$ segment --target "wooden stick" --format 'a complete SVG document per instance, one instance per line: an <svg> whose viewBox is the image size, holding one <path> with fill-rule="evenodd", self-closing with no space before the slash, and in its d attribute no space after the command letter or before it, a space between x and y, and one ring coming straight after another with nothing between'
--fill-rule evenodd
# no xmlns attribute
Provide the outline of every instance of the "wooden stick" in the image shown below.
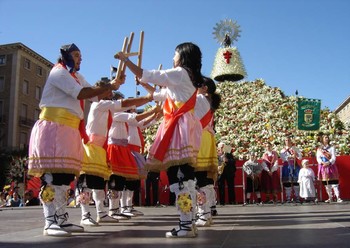
<svg viewBox="0 0 350 248"><path fill-rule="evenodd" d="M144 31L141 31L140 34L140 39L139 46L138 57L137 64L140 68L141 67L142 61L143 45L144 35Z"/></svg>
<svg viewBox="0 0 350 248"><path fill-rule="evenodd" d="M125 53L123 54L127 57L135 56L138 56L139 53L137 52L131 52L127 53Z"/></svg>
<svg viewBox="0 0 350 248"><path fill-rule="evenodd" d="M127 47L126 51L128 54L131 50L132 42L133 42L134 34L135 33L131 32L129 38ZM120 75L124 75L125 73L126 68L126 64L124 63L123 62L122 70Z"/></svg>
<svg viewBox="0 0 350 248"><path fill-rule="evenodd" d="M142 61L143 46L144 36L144 31L141 31L140 33L140 37L139 46L138 55L137 66L140 67L141 67ZM139 86L139 84L136 79L136 88L138 84Z"/></svg>
<svg viewBox="0 0 350 248"><path fill-rule="evenodd" d="M119 60L118 68L116 77L117 77L118 80L122 74L121 73L122 71L123 61ZM123 48L122 46L122 51L123 53L126 52L128 40L128 37L125 37L124 39Z"/></svg>

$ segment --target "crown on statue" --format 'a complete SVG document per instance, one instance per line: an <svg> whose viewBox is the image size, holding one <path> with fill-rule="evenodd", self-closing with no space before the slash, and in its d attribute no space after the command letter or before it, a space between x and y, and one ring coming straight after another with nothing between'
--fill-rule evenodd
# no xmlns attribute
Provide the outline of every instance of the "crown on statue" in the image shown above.
<svg viewBox="0 0 350 248"><path fill-rule="evenodd" d="M211 75L213 79L220 82L227 81L237 81L242 80L246 76L246 72L239 52L236 47L231 47L233 41L237 41L240 36L240 27L237 22L233 22L229 18L216 24L213 31L214 36L217 40L223 47L219 48L216 55Z"/></svg>

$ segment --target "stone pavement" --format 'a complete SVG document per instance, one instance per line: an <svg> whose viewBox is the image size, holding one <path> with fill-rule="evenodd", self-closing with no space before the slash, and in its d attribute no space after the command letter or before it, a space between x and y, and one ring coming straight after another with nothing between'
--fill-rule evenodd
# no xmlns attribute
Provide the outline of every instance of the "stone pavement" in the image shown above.
<svg viewBox="0 0 350 248"><path fill-rule="evenodd" d="M325 204L321 203L317 205L312 204L294 205L249 205L244 207L240 205L217 206L219 215L214 218L214 226L200 228L197 238L177 239L164 238L165 232L176 226L178 217L175 207L171 206L161 207L136 207L136 209L142 211L145 215L114 224L106 224L99 227L87 227L84 233L74 235L69 237L62 238L42 236L43 220L41 207L10 208L0 209L0 248L19 247L79 248L140 247L144 248L165 247L177 247L185 248L189 247L212 248L251 247L315 247L319 248L326 247L350 247L350 202ZM80 208L67 208L71 222L78 224L80 220Z"/></svg>

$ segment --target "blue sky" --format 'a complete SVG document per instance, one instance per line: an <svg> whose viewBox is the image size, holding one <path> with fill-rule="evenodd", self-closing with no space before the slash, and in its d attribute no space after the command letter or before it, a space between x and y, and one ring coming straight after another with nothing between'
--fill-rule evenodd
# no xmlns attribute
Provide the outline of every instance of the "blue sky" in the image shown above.
<svg viewBox="0 0 350 248"><path fill-rule="evenodd" d="M133 51L137 50L140 31L145 31L143 61L142 66L146 69L157 69L160 63L165 68L171 67L175 47L180 43L190 41L195 43L201 48L203 55L203 74L210 75L216 52L219 46L212 33L216 24L225 19L231 19L240 25L241 37L234 44L239 50L248 75L246 80L264 79L267 85L280 88L287 95L294 95L297 89L300 96L322 100L322 108L327 107L334 111L350 94L350 1L346 0L194 0L130 0L126 1L116 0L51 1L45 0L0 0L0 44L21 42L52 62L56 62L61 45L74 42L81 49L83 56L81 72L90 84L94 84L99 78L110 75L110 65L117 66L114 54L121 49L124 37L129 36L130 32L135 32ZM127 82L119 89L127 96L135 96L135 83L132 75L127 73Z"/></svg>

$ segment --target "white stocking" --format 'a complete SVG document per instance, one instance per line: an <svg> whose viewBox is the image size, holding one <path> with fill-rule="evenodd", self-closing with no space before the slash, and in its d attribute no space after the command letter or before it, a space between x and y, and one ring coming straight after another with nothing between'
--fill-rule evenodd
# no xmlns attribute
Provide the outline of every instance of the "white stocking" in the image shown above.
<svg viewBox="0 0 350 248"><path fill-rule="evenodd" d="M105 198L105 194L104 190L98 189L93 189L92 191L92 195L94 202L95 200L96 211L98 216L102 216L106 214L106 212L104 208L103 202Z"/></svg>

